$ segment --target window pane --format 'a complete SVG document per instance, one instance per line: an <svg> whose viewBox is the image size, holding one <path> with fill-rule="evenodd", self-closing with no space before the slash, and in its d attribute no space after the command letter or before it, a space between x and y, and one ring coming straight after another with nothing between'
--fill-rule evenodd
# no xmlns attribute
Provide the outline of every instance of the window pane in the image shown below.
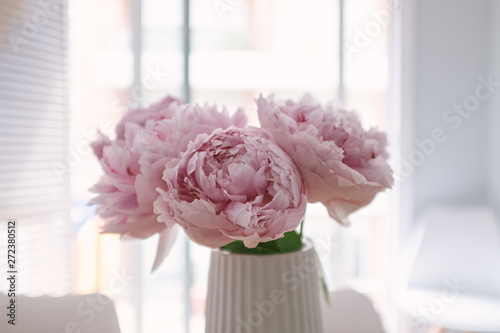
<svg viewBox="0 0 500 333"><path fill-rule="evenodd" d="M182 97L183 72L182 37L182 1L143 0L141 11L142 16L141 82L141 86L134 88L144 105L156 102L167 94ZM167 331L183 333L185 329L186 310L185 299L187 285L185 245L187 240L181 231L172 251L159 268L152 274L151 270L156 252L158 239L156 235L147 240L141 241L142 248L141 263L141 286L142 308L138 309L142 314L142 333Z"/></svg>
<svg viewBox="0 0 500 333"><path fill-rule="evenodd" d="M265 95L272 93L279 98L298 98L308 91L323 102L337 99L339 58L338 37L338 2L319 0L307 1L289 0L215 1L191 0L192 52L190 56L190 78L193 101L201 103L207 101L226 105L231 112L240 106L244 107L252 125L259 125L254 100L261 92ZM313 236L325 269L327 281L333 280L332 253L333 231L335 226L321 205L308 205L305 232L308 236ZM209 249L195 246L192 252L193 264L193 285L191 289L191 298L193 314L191 332L203 332L204 311L201 297L205 298L209 263Z"/></svg>
<svg viewBox="0 0 500 333"><path fill-rule="evenodd" d="M142 42L141 65L141 91L145 105L155 102L167 94L181 97L183 80L182 47L182 16L182 1L142 0Z"/></svg>
<svg viewBox="0 0 500 333"><path fill-rule="evenodd" d="M115 304L122 332L131 333L135 332L140 319L135 305L140 303L138 287L139 276L136 270L137 261L136 257L138 242L121 242L116 235L99 235L99 225L103 222L98 216L94 216L94 207L87 206L87 202L94 196L88 189L102 176L102 171L88 144L97 138L97 130L114 138L114 128L119 119L128 108L133 106L134 100L129 93L133 83L133 66L131 9L129 0L89 1L70 0L69 4L70 16L70 31L69 35L70 55L70 145L67 157L70 164L72 210L71 215L76 231L74 240L75 244L75 292L80 293L101 292L111 297Z"/></svg>
<svg viewBox="0 0 500 333"><path fill-rule="evenodd" d="M389 33L388 26L393 17L390 11L390 2L386 0L345 0L345 29L344 33L345 43L344 47L345 67L345 104L348 109L357 111L360 116L364 128L376 127L380 130L386 131L388 75L388 39ZM387 300L385 296L388 278L388 261L389 255L386 251L389 241L389 221L388 217L389 207L388 196L382 193L378 195L371 204L352 215L352 228L339 230L339 237L342 243L343 251L343 263L339 269L342 273L343 283L352 286L361 292L365 292L373 298L380 311L385 311L382 307ZM392 146L389 142L389 152Z"/></svg>
<svg viewBox="0 0 500 333"><path fill-rule="evenodd" d="M308 91L323 100L335 99L338 86L338 18L337 2L318 0L310 1L270 0L239 1L220 1L210 2L199 0L193 0L191 5L192 13L192 53L190 58L193 101L202 102L207 100L225 104L229 107L244 106L248 110L256 109L253 99L261 93L274 93L279 97L297 97ZM252 123L256 124L256 114L252 111L249 115Z"/></svg>

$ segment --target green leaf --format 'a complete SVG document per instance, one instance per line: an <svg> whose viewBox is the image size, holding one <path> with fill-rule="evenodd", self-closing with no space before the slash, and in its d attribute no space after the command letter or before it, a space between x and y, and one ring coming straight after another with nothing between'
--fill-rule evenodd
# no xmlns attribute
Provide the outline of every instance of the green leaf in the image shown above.
<svg viewBox="0 0 500 333"><path fill-rule="evenodd" d="M276 241L271 241L269 242L259 243L257 247L257 249L264 253L265 254L273 254L280 253L280 249L276 243Z"/></svg>
<svg viewBox="0 0 500 333"><path fill-rule="evenodd" d="M280 251L280 253L287 253L299 251L302 247L302 240L300 235L295 231L291 231L284 234L284 237L279 239L275 240Z"/></svg>
<svg viewBox="0 0 500 333"><path fill-rule="evenodd" d="M244 246L244 245L243 241L235 241L233 242L221 247L222 250L224 250L228 251L232 253L249 254L256 254L254 249L250 249Z"/></svg>

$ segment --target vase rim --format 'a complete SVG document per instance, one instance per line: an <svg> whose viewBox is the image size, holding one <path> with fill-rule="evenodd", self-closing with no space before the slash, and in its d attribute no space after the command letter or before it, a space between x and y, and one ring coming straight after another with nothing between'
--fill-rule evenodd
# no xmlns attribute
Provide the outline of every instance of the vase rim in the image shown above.
<svg viewBox="0 0 500 333"><path fill-rule="evenodd" d="M237 253L233 253L229 251L220 249L221 248L212 249L213 252L216 252L221 255L241 256L246 257L271 257L280 256L293 255L295 254L309 251L313 249L313 246L311 241L307 239L303 239L302 243L302 247L300 250L292 252L281 253L269 254L259 255L261 254L251 254Z"/></svg>

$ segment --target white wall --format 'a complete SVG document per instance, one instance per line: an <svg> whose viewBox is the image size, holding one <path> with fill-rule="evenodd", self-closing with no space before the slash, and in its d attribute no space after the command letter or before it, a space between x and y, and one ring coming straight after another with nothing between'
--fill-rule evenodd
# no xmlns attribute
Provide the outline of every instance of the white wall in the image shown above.
<svg viewBox="0 0 500 333"><path fill-rule="evenodd" d="M489 143L490 115L491 97L479 102L479 107L467 119L457 113L447 113L455 104L463 104L467 96L474 96L476 87L480 84L479 76L486 78L492 73L491 62L491 46L495 44L491 33L493 21L491 11L494 5L498 8L499 1L455 0L419 0L417 3L416 44L415 92L416 110L414 127L416 140L427 142L426 150L414 144L414 150L408 158L415 165L420 163L427 149L423 163L415 167L414 180L415 202L416 214L432 203L480 203L488 201L491 174L488 167L493 149ZM447 138L444 142L431 142L435 130L442 131L439 139ZM500 143L500 128L493 132ZM479 93L487 93L485 89L481 88ZM470 97L467 101L471 102L474 98Z"/></svg>

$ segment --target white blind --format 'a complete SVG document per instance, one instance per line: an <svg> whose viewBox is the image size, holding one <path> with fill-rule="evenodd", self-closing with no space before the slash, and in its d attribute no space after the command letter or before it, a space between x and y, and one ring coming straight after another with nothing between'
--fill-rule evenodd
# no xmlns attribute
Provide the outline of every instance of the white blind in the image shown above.
<svg viewBox="0 0 500 333"><path fill-rule="evenodd" d="M16 261L18 272L18 292L29 294L61 294L71 291L71 226L69 218L69 184L67 173L61 174L55 172L53 165L65 165L69 139L68 131L67 46L67 0L0 0L0 232L1 258L6 257L6 235L7 219L17 219L17 244ZM5 268L6 260L0 259L0 266Z"/></svg>

